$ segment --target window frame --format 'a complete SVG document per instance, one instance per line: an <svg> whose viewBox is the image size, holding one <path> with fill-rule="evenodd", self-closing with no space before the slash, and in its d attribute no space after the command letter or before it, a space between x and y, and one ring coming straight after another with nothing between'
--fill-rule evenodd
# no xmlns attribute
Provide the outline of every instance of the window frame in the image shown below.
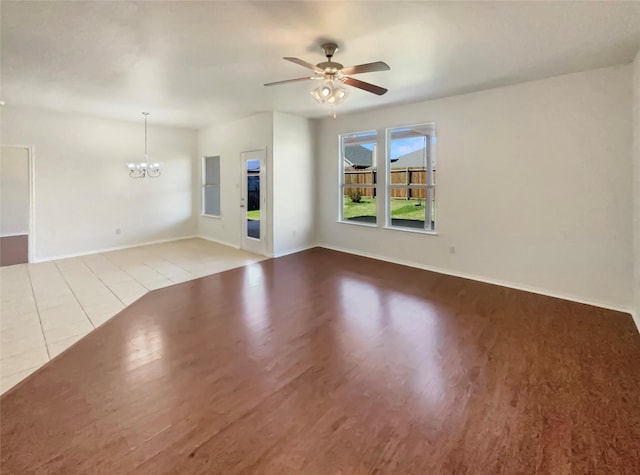
<svg viewBox="0 0 640 475"><path fill-rule="evenodd" d="M384 229L424 234L437 235L436 217L437 213L435 198L429 199L430 194L435 192L436 188L436 184L434 180L434 173L436 166L432 163L429 168L429 161L431 161L433 156L433 149L437 143L437 134L435 121L422 123L390 127L386 128L384 137L385 143L385 163L384 184L385 194L384 213L385 217L384 222ZM427 179L427 184L391 184L391 177L392 170L391 163L391 136L393 131L412 128L429 128L433 130L433 135L426 134L423 136L428 137L428 149L425 167L425 171ZM430 202L428 209L425 203L425 216L424 227L420 228L408 226L394 225L392 221L391 204L393 189L409 189L425 190L425 201L433 201L433 210ZM432 143L435 137L436 144ZM426 227L428 221L429 228Z"/></svg>
<svg viewBox="0 0 640 475"><path fill-rule="evenodd" d="M222 218L222 197L221 193L222 189L221 184L221 157L217 154L204 156L202 157L201 176L201 216L212 218ZM220 213L216 215L214 214L206 213L206 196L205 192L206 188L215 188L219 189ZM214 159L217 158L219 183L207 183L207 159Z"/></svg>
<svg viewBox="0 0 640 475"><path fill-rule="evenodd" d="M378 201L380 197L380 190L379 183L380 171L378 167L378 140L380 135L378 130L374 129L365 130L340 134L338 136L338 146L339 150L338 157L338 217L337 222L340 223L368 227L379 227L379 210ZM344 189L347 187L344 182L345 170L345 152L344 141L345 137L370 134L375 138L370 142L365 143L374 143L374 147L372 152L373 160L372 168L375 168L376 176L375 184L358 184L357 188L366 188L375 190L374 192L376 200L376 221L372 223L363 222L344 218ZM353 184L349 184L348 188L354 188Z"/></svg>

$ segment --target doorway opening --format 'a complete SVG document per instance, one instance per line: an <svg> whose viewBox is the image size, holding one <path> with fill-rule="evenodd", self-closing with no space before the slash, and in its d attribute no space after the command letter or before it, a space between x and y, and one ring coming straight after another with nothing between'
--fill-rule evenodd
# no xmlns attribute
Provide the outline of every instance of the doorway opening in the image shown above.
<svg viewBox="0 0 640 475"><path fill-rule="evenodd" d="M2 218L0 222L0 266L6 266L30 262L33 251L31 231L32 225L31 213L32 193L32 177L31 148L22 146L2 146L0 153L0 214Z"/></svg>

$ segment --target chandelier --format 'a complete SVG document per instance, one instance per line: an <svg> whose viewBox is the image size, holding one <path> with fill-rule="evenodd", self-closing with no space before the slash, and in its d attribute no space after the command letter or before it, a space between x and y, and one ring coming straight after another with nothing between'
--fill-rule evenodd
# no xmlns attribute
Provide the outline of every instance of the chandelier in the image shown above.
<svg viewBox="0 0 640 475"><path fill-rule="evenodd" d="M142 112L145 122L144 157L144 161L138 162L132 162L128 163L129 175L132 178L142 178L146 177L155 178L160 176L161 174L160 168L161 164L157 162L150 163L148 160L148 146L147 118L151 114L147 112Z"/></svg>

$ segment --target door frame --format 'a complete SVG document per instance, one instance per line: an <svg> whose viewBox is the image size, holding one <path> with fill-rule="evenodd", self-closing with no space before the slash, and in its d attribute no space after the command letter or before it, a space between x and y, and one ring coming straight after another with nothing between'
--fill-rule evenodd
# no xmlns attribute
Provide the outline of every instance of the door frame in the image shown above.
<svg viewBox="0 0 640 475"><path fill-rule="evenodd" d="M267 256L268 252L267 242L268 230L267 224L268 220L268 216L267 205L268 201L267 170L267 162L268 156L266 147L245 150L240 153L241 170L240 179L240 211L241 209L240 245L243 250ZM255 157L250 158L245 156L245 154L251 154L261 152L260 180L260 239L251 238L247 236L247 229L246 208L243 206L249 206L245 198L247 188L247 169L246 164L247 160L255 160Z"/></svg>
<svg viewBox="0 0 640 475"><path fill-rule="evenodd" d="M4 144L0 144L0 147L7 148L12 148L23 149L27 151L28 166L29 202L29 216L28 221L29 225L28 234L28 262L31 263L35 262L35 189L34 146L24 145Z"/></svg>

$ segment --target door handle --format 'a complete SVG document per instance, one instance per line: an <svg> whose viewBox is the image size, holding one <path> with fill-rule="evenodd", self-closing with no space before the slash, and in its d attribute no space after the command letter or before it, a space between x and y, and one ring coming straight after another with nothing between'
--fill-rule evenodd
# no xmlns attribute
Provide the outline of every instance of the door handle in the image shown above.
<svg viewBox="0 0 640 475"><path fill-rule="evenodd" d="M245 207L244 204L241 204L240 207L243 208Z"/></svg>

